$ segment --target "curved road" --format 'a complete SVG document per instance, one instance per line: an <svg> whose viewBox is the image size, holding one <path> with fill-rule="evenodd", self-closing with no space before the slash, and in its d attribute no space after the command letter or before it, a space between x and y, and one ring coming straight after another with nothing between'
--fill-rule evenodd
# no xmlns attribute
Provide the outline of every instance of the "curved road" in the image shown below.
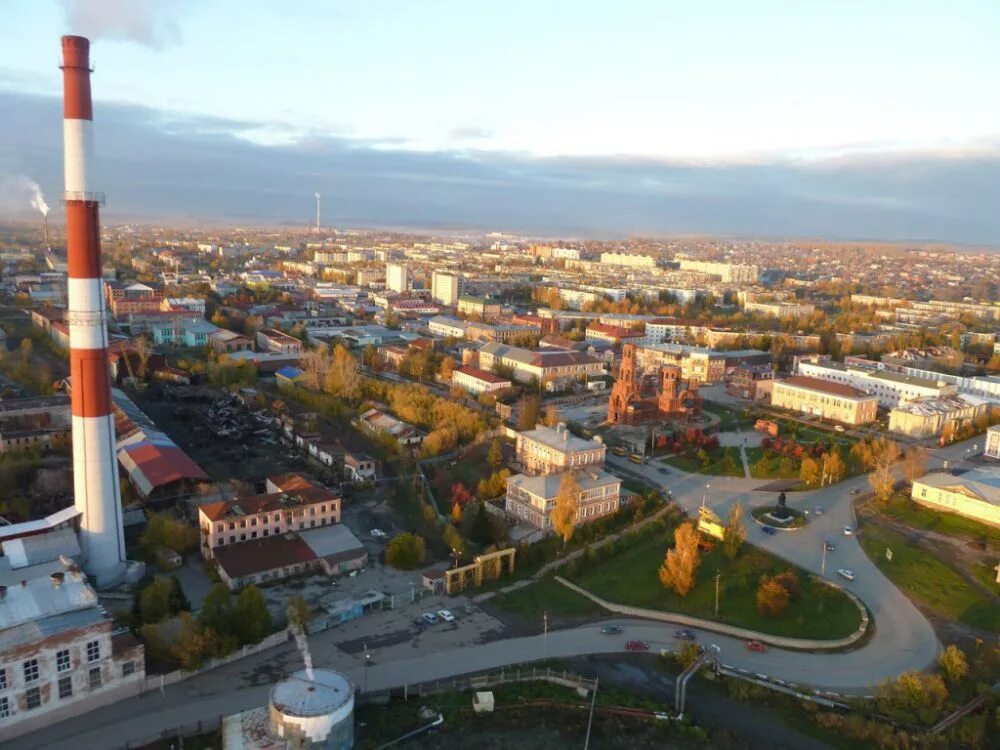
<svg viewBox="0 0 1000 750"><path fill-rule="evenodd" d="M783 680L842 693L869 694L877 683L911 669L924 669L934 661L941 647L930 625L910 601L891 584L868 559L855 538L841 533L844 525L855 525L850 489L868 489L864 475L824 489L787 495L790 506L810 511L811 522L803 530L766 535L752 522L748 523L748 540L820 575L823 539L830 539L837 547L827 558L827 577L836 576L836 568L845 567L855 571L856 581L845 584L872 610L876 632L862 647L848 653L814 654L770 649L766 654L747 651L741 640L702 631L698 641L720 645L724 664ZM300 669L301 660L291 643L168 687L163 693L155 692L122 701L9 742L20 750L77 750L91 747L116 748L165 730L266 704L273 677L258 687L236 688L250 671L267 671L271 676ZM508 639L385 663L374 663L366 670L359 655L349 655L336 648L336 629L311 637L316 665L341 670L351 677L357 686L377 690L482 671L540 659L622 651L627 639L642 639L655 651L678 646L672 635L676 627L660 623L619 618L612 621L626 626L623 636L604 636L599 623L530 637ZM723 517L738 499L748 508L774 502L776 494L753 491L767 481L661 472L652 467L623 462L620 467L670 491L687 510L696 512L703 499ZM933 451L928 467L939 468L945 459L953 466L968 456L974 440ZM823 516L815 517L815 507L822 506ZM620 463L609 456L612 468Z"/></svg>

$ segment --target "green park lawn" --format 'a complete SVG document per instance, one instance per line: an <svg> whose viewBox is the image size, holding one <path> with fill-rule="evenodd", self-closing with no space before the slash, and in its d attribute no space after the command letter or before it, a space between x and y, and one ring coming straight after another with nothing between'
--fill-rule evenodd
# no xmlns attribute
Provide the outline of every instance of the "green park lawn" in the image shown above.
<svg viewBox="0 0 1000 750"><path fill-rule="evenodd" d="M874 524L866 524L859 537L864 550L888 578L902 590L946 618L989 632L1000 632L1000 605L983 595L950 566L932 553L911 544L905 537ZM886 548L892 550L892 561L886 560Z"/></svg>
<svg viewBox="0 0 1000 750"><path fill-rule="evenodd" d="M490 601L492 605L504 611L541 624L545 615L567 617L595 617L608 613L592 601L557 582L551 577L545 577L529 585L505 594L499 594Z"/></svg>
<svg viewBox="0 0 1000 750"><path fill-rule="evenodd" d="M685 472L714 475L743 477L744 475L738 447L718 448L710 458L710 462L704 467L696 457L680 456L673 456L663 459L664 463ZM727 467L724 462L727 451L731 458L731 464Z"/></svg>
<svg viewBox="0 0 1000 750"><path fill-rule="evenodd" d="M667 532L641 538L613 558L586 566L573 576L568 572L563 575L591 592L609 601L652 609L681 613L781 636L823 639L834 639L848 636L860 625L860 612L845 594L812 578L800 569L801 595L780 618L763 617L756 609L756 593L761 576L778 574L795 566L746 543L735 561L727 559L719 546L703 555L697 574L695 588L683 599L660 583L657 573L673 535ZM719 617L714 617L715 575L721 572Z"/></svg>
<svg viewBox="0 0 1000 750"><path fill-rule="evenodd" d="M990 547L1000 547L1000 530L955 514L929 509L914 502L906 496L895 494L886 506L875 506L878 511L898 522L915 529L931 531L952 536L959 536L977 540L987 540Z"/></svg>

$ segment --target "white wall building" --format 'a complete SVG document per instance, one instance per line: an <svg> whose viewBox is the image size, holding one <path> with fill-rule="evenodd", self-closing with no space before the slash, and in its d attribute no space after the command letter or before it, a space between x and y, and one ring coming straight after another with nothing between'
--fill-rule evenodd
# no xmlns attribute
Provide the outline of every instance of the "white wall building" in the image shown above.
<svg viewBox="0 0 1000 750"><path fill-rule="evenodd" d="M456 274L434 271L432 275L432 283L431 296L434 301L446 306L453 306L457 304L459 293L459 279Z"/></svg>
<svg viewBox="0 0 1000 750"><path fill-rule="evenodd" d="M798 366L798 374L848 385L876 396L879 402L879 406L890 409L923 399L948 397L957 395L958 391L957 387L942 381L920 378L889 371L856 366L847 366L829 361L817 362L809 362L800 360Z"/></svg>
<svg viewBox="0 0 1000 750"><path fill-rule="evenodd" d="M396 263L388 263L386 267L386 286L388 290L402 293L408 291L409 283L408 268L406 264Z"/></svg>

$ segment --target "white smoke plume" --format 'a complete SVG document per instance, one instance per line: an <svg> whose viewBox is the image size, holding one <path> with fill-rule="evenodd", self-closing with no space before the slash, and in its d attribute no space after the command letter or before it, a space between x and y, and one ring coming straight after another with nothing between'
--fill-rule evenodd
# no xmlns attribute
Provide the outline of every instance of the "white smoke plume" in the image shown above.
<svg viewBox="0 0 1000 750"><path fill-rule="evenodd" d="M44 198L43 192L38 184L32 180L25 178L26 186L29 190L31 194L30 202L31 206L40 212L44 216L48 215L50 208Z"/></svg>
<svg viewBox="0 0 1000 750"><path fill-rule="evenodd" d="M158 49L180 41L179 28L171 16L179 5L175 0L69 0L62 0L70 32L88 37L92 40L102 38L120 41L131 41Z"/></svg>
<svg viewBox="0 0 1000 750"><path fill-rule="evenodd" d="M0 175L0 211L16 215L25 212L29 206L46 216L50 210L39 184L33 180L23 175Z"/></svg>

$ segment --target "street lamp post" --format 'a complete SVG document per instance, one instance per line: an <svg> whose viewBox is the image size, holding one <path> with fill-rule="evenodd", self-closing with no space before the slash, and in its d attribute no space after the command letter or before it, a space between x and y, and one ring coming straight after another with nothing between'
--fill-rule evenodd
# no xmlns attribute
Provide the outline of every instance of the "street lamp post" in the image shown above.
<svg viewBox="0 0 1000 750"><path fill-rule="evenodd" d="M368 651L366 643L363 644L365 659L364 682L363 693L367 695L368 689L368 676L369 672L371 655Z"/></svg>
<svg viewBox="0 0 1000 750"><path fill-rule="evenodd" d="M715 616L717 619L719 612L719 601L720 585L721 573L717 572L715 579Z"/></svg>
<svg viewBox="0 0 1000 750"><path fill-rule="evenodd" d="M543 661L547 661L547 634L548 630L547 623L547 611L543 611Z"/></svg>
<svg viewBox="0 0 1000 750"><path fill-rule="evenodd" d="M711 484L707 483L705 485L705 489L703 493L702 507L703 505L703 508L706 504L707 491L710 489L710 485Z"/></svg>
<svg viewBox="0 0 1000 750"><path fill-rule="evenodd" d="M822 543L822 554L821 575L825 576L825 570L827 554L827 544L825 540Z"/></svg>

